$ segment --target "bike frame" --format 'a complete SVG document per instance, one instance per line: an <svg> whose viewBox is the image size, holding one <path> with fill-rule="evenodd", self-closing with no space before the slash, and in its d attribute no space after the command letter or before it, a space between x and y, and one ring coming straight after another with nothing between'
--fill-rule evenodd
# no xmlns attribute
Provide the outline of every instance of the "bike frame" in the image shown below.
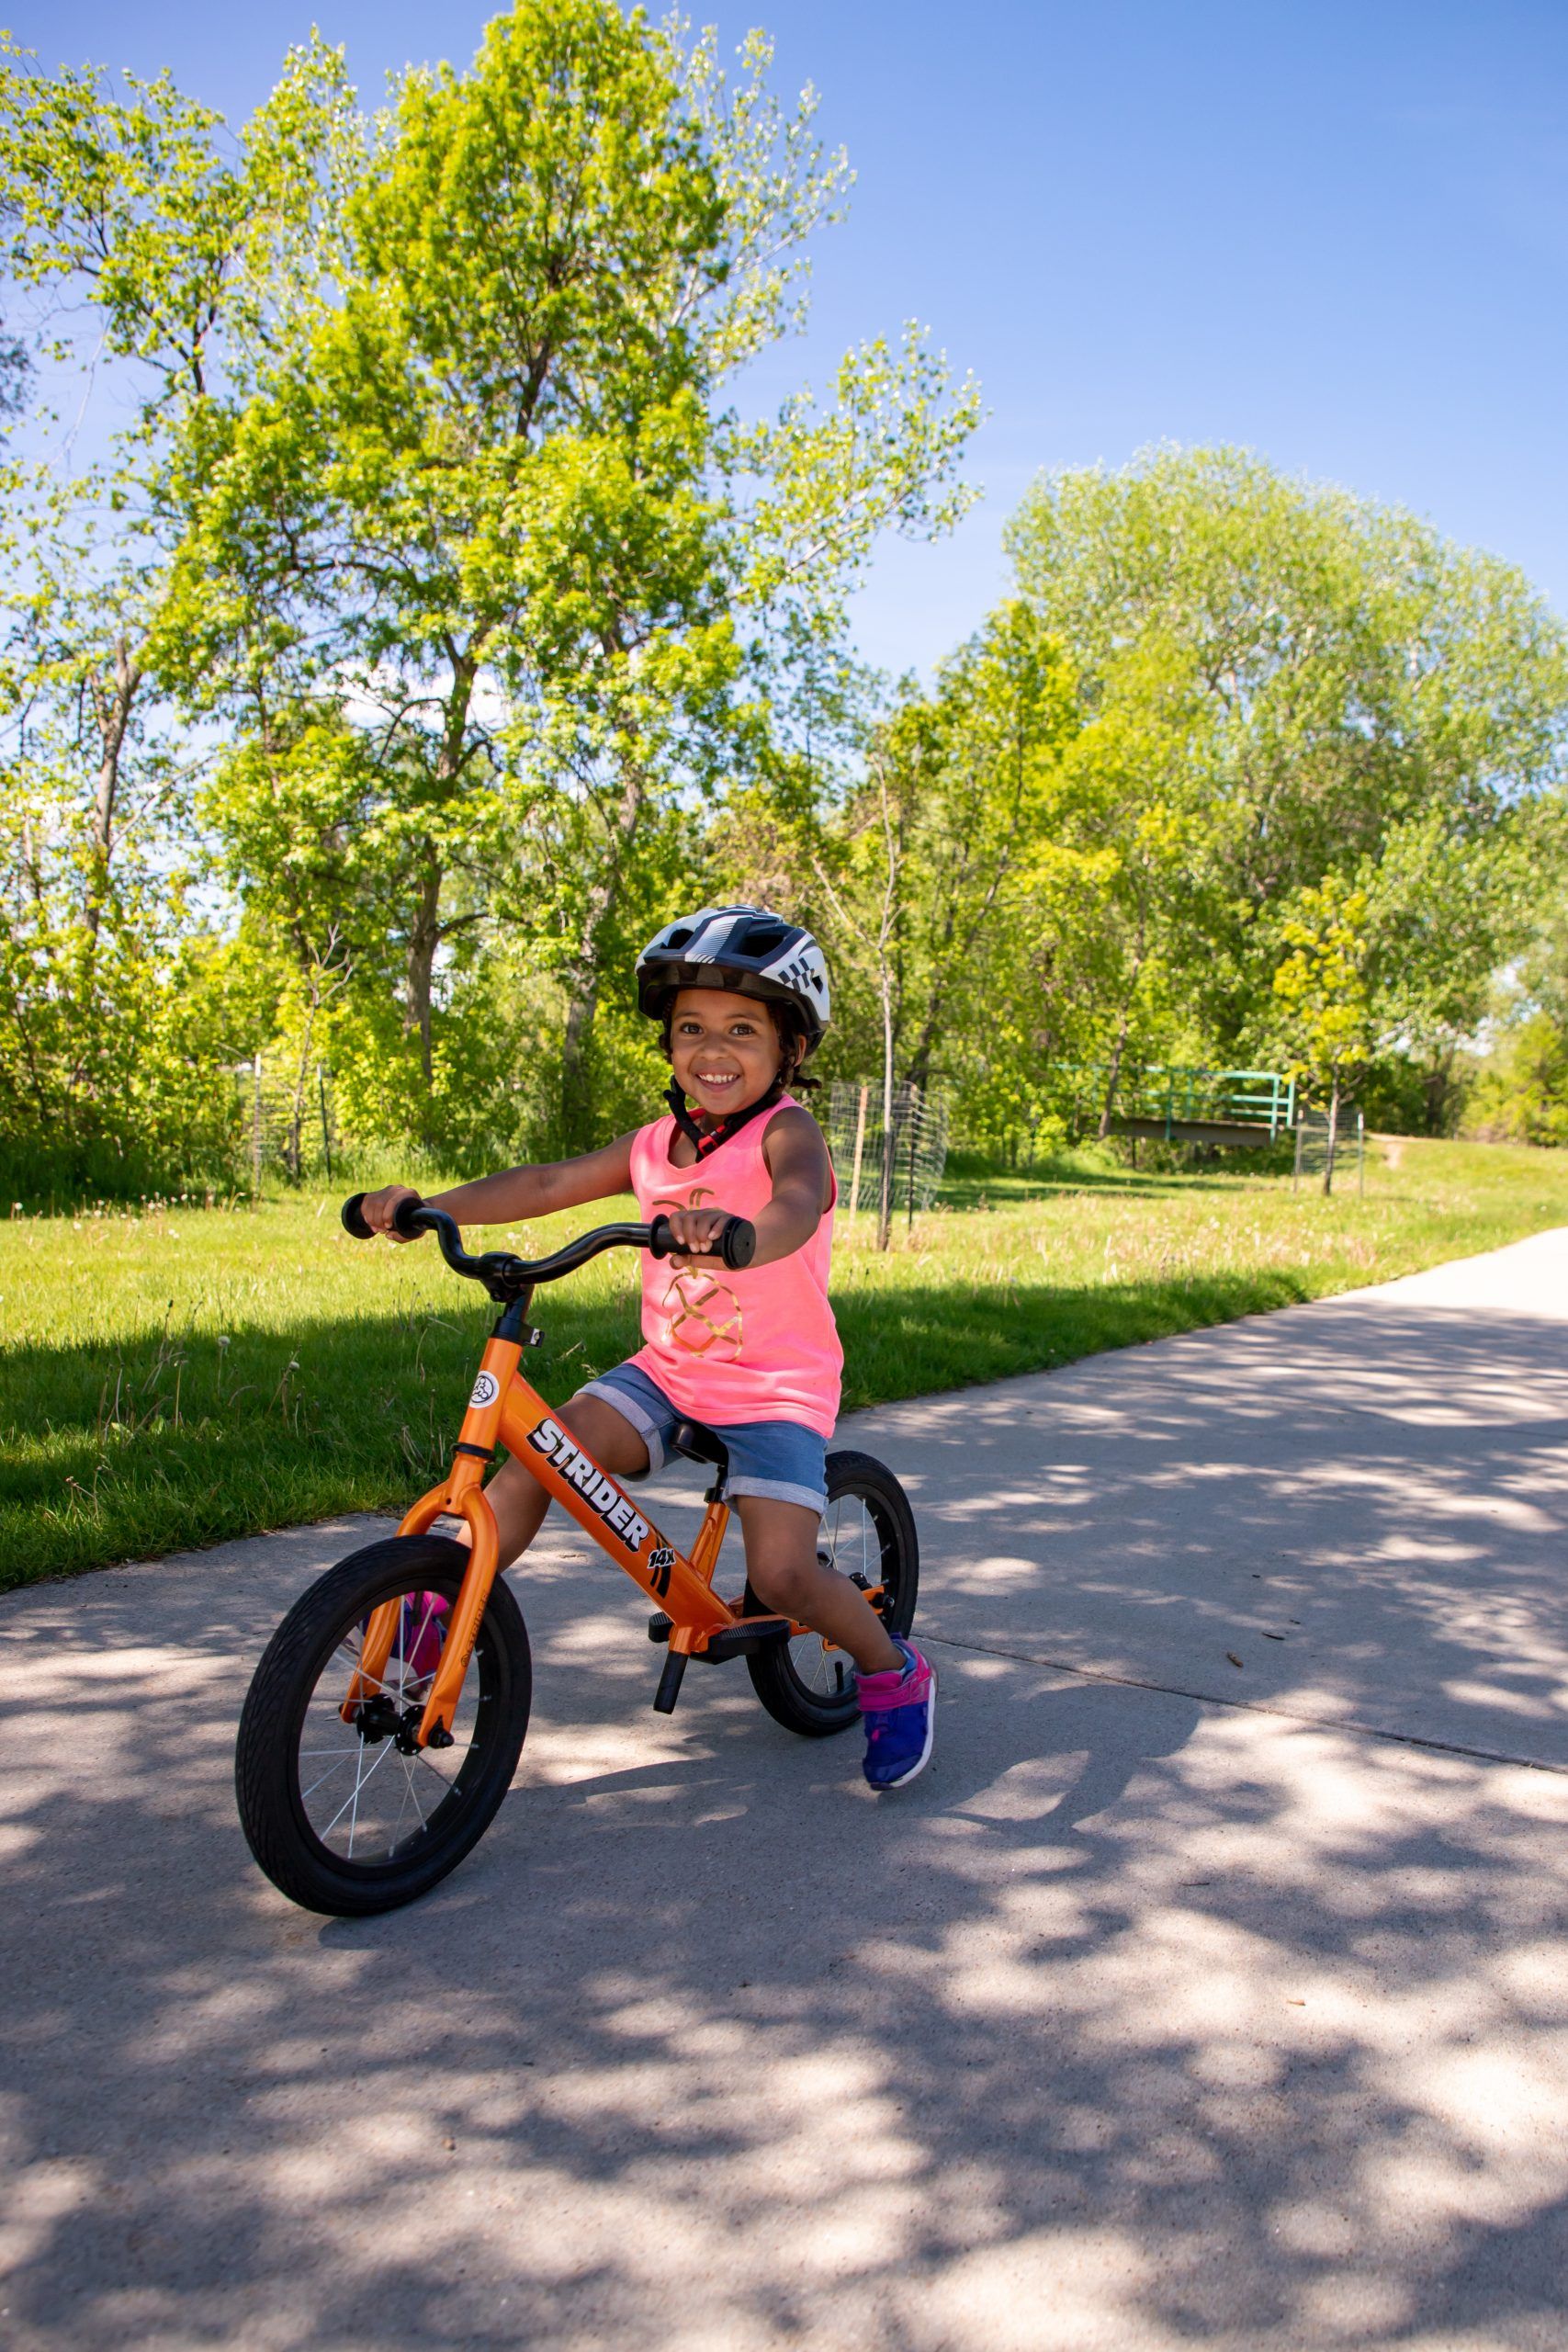
<svg viewBox="0 0 1568 2352"><path fill-rule="evenodd" d="M438 1666L416 1735L419 1746L447 1745L460 1693L499 1565L497 1527L481 1482L499 1442L671 1620L668 1648L675 1657L701 1656L717 1634L752 1623L714 1593L712 1581L730 1514L726 1505L711 1498L690 1555L669 1544L646 1515L566 1430L520 1372L521 1341L497 1331L486 1344L447 1478L419 1499L402 1519L400 1534L421 1535L442 1515L461 1516L469 1530L471 1548ZM375 1610L366 1628L360 1662L341 1711L346 1721L382 1677L397 1636L401 1602L395 1599ZM755 1623L779 1628L782 1621L771 1615Z"/></svg>

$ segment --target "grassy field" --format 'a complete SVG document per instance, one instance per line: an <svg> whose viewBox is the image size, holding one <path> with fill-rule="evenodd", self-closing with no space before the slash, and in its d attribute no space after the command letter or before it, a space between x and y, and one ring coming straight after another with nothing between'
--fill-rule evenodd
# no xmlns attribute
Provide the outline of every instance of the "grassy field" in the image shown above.
<svg viewBox="0 0 1568 2352"><path fill-rule="evenodd" d="M0 1228L0 1587L351 1510L397 1505L440 1476L489 1317L484 1300L446 1272L431 1246L355 1245L340 1230L334 1199L297 1196L244 1208L14 1219ZM865 1216L840 1229L834 1278L851 1407L994 1378L1394 1276L1568 1221L1568 1153L1409 1141L1372 1148L1365 1196L1292 1196L1288 1179L1239 1171L1143 1176L1083 1156L1022 1177L959 1167L939 1206L877 1256ZM535 1383L555 1401L636 1346L635 1262L608 1257L536 1303L547 1340L532 1360ZM592 1220L587 1214L513 1232L511 1241L531 1251Z"/></svg>

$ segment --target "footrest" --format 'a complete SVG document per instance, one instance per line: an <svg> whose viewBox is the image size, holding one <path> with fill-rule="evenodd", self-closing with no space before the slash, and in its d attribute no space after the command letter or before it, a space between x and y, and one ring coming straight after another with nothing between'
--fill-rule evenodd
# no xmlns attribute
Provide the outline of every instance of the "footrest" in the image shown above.
<svg viewBox="0 0 1568 2352"><path fill-rule="evenodd" d="M658 1645L667 1644L672 1628L672 1620L664 1611L652 1613L648 1622L647 1632L649 1642Z"/></svg>
<svg viewBox="0 0 1568 2352"><path fill-rule="evenodd" d="M750 1619L738 1625L722 1629L712 1636L705 1647L693 1654L706 1663L717 1663L740 1656L754 1654L770 1645L788 1637L791 1631L791 1621L779 1617Z"/></svg>

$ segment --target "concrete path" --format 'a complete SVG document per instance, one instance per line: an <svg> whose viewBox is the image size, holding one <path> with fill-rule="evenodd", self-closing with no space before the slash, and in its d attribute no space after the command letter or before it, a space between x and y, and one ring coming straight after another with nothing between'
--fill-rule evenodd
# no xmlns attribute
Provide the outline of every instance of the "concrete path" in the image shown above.
<svg viewBox="0 0 1568 2352"><path fill-rule="evenodd" d="M364 1525L313 1528L0 1600L5 1787L0 2342L30 2347L549 2347L549 2352L1461 2352L1568 2343L1568 1231L1381 1289L970 1393L860 1416L844 1435L887 1456L914 1490L925 1549L925 1626L942 1673L942 1741L931 1771L900 1799L873 1800L848 1742L798 1743L761 1715L739 1667L693 1674L671 1723L649 1713L655 1667L633 1595L565 1532L518 1580L536 1648L537 1709L516 1789L470 1863L423 1905L377 1923L327 1923L291 1909L252 1870L232 1816L231 1734L250 1665L283 1607Z"/></svg>

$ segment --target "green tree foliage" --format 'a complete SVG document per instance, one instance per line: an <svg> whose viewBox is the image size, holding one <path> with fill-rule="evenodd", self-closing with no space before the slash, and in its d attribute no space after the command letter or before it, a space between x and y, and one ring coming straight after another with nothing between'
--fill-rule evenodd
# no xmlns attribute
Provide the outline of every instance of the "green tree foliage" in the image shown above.
<svg viewBox="0 0 1568 2352"><path fill-rule="evenodd" d="M1479 1069L1467 1107L1467 1130L1489 1140L1558 1146L1568 1144L1568 1028L1548 1010L1514 1008L1510 1018L1497 1024L1490 1039L1491 1050Z"/></svg>
<svg viewBox="0 0 1568 2352"><path fill-rule="evenodd" d="M1347 1086L1370 1060L1376 1038L1368 968L1371 952L1368 896L1363 890L1347 888L1341 876L1330 872L1320 885L1302 890L1280 929L1286 954L1273 976L1273 992L1280 1007L1291 1074L1306 1080L1328 1105L1328 1146L1323 1190L1331 1191L1340 1114Z"/></svg>
<svg viewBox="0 0 1568 2352"><path fill-rule="evenodd" d="M1522 836L1537 797L1561 782L1568 717L1568 662L1562 628L1517 571L1450 545L1416 519L1280 476L1245 452L1161 450L1116 475L1095 470L1047 477L1025 502L1010 536L1022 591L1075 656L1087 720L1084 759L1099 763L1112 840L1141 848L1126 867L1122 979L1143 980L1151 937L1162 984L1151 1000L1130 994L1129 1047L1146 1057L1183 1036L1213 1061L1248 1058L1275 1043L1274 973L1300 897L1340 873L1367 896L1379 1036L1422 1069L1435 1125L1458 1045L1480 1019L1489 978L1517 939L1524 910ZM1123 731L1135 746L1129 760L1117 757Z"/></svg>
<svg viewBox="0 0 1568 2352"><path fill-rule="evenodd" d="M915 335L852 351L825 401L794 398L773 422L742 424L727 402L733 373L798 320L807 240L840 207L846 171L767 90L768 45L754 35L731 83L709 38L692 46L603 0L525 0L490 27L472 72L410 73L384 118L362 119L334 51L300 51L233 153L214 118L161 82L39 74L13 51L3 79L11 276L26 288L88 305L107 349L130 372L113 488L160 567L139 663L148 695L176 699L222 741L199 798L208 838L244 913L232 953L256 1006L270 1002L301 1069L329 1033L362 1129L451 1151L494 1127L473 1106L538 1035L541 1003L557 1014L555 1139L583 1143L604 1125L619 1040L594 1044L605 986L692 855L694 812L771 764L798 674L830 661L849 594L879 532L939 533L963 507L953 471L976 407Z"/></svg>
<svg viewBox="0 0 1568 2352"><path fill-rule="evenodd" d="M1287 478L1237 450L1156 451L1123 469L1044 476L1010 527L1018 588L924 684L873 680L849 655L847 605L881 533L938 537L964 510L957 468L976 403L915 333L857 344L824 389L743 415L744 371L799 322L812 242L843 208L847 168L772 91L762 35L725 72L714 43L597 0L523 0L490 26L471 68L412 72L367 116L336 52L313 38L237 139L168 81L43 71L9 43L0 50L0 423L7 435L0 636L1 887L0 1152L31 1191L231 1171L248 1115L235 1072L261 1061L298 1171L323 1063L350 1146L468 1163L582 1144L645 1114L660 1066L628 986L635 947L679 903L731 893L767 899L818 929L835 963L839 1013L822 1069L947 1088L967 1140L1011 1150L1075 1122L1104 1131L1153 1063L1290 1063L1336 1112L1348 1082L1438 1130L1468 1088L1493 1132L1555 1135L1568 1015L1562 799L1568 665L1562 628L1517 573L1401 514ZM27 332L46 402L73 366L112 388L116 429L90 469L73 469L69 435L23 416ZM1492 1052L1469 1050L1490 1005Z"/></svg>

